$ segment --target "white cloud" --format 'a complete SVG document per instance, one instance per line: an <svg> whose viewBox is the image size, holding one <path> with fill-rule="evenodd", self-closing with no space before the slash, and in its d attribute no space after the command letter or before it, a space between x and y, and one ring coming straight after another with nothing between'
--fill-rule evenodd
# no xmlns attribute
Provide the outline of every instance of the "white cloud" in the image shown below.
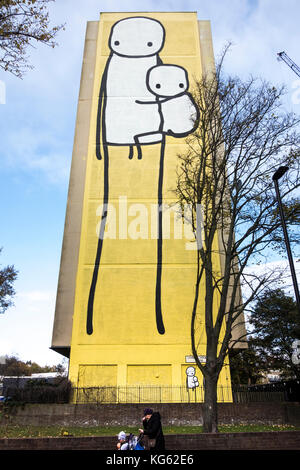
<svg viewBox="0 0 300 470"><path fill-rule="evenodd" d="M15 306L11 308L4 314L0 316L0 356L11 355L17 355L20 359L25 361L29 360L37 362L40 365L50 365L57 364L62 361L63 357L55 352L50 350L55 306L56 292L48 291L34 291L29 291L19 292L15 299Z"/></svg>
<svg viewBox="0 0 300 470"><path fill-rule="evenodd" d="M31 291L18 293L17 297L18 301L27 301L31 307L33 304L38 304L42 302L50 302L52 307L52 305L54 300L54 293L50 291L39 291L35 290L37 291Z"/></svg>
<svg viewBox="0 0 300 470"><path fill-rule="evenodd" d="M1 164L16 171L28 172L32 172L43 175L49 182L57 184L66 183L68 178L71 158L70 152L61 138L56 137L52 132L46 129L38 129L35 124L33 127L24 125L17 129L11 130L4 140L6 144L2 150L2 159Z"/></svg>
<svg viewBox="0 0 300 470"><path fill-rule="evenodd" d="M258 285L257 279L262 277L266 275L269 280L268 284L272 289L279 288L283 289L286 293L288 295L294 296L294 289L291 275L290 266L288 260L283 260L271 261L267 263L263 264L255 265L248 266L245 270L245 274L248 280L251 284L251 287L243 283L242 290L244 299L249 298L253 289ZM300 262L294 259L294 265L296 273L297 278L300 279Z"/></svg>

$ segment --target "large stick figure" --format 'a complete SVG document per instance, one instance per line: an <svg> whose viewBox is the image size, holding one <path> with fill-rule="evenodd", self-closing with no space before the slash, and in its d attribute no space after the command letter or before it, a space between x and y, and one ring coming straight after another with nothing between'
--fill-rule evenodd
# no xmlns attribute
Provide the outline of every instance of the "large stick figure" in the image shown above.
<svg viewBox="0 0 300 470"><path fill-rule="evenodd" d="M93 333L93 316L94 300L103 245L109 197L109 146L129 146L129 158L132 159L136 147L138 159L142 158L141 145L147 145L157 143L161 143L158 185L158 232L157 255L156 308L156 320L158 332L163 335L165 331L162 317L161 300L162 244L162 194L165 147L165 134L177 135L173 134L170 129L166 130L163 114L164 110L160 95L154 93L149 84L147 79L149 71L162 64L159 53L163 47L165 38L165 29L159 21L144 17L134 17L121 20L113 25L109 39L110 54L108 58L102 78L99 97L97 124L96 154L98 159L104 161L104 181L103 208L97 250L88 302L86 331L88 335ZM170 114L166 107L165 115ZM181 134L177 132L178 137L185 134Z"/></svg>

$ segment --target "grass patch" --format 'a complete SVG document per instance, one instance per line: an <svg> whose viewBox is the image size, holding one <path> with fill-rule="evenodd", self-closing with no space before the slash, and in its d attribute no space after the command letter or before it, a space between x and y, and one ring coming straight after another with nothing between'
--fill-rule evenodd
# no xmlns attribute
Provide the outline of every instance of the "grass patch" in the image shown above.
<svg viewBox="0 0 300 470"><path fill-rule="evenodd" d="M93 436L116 436L122 429L127 433L133 432L132 433L138 436L138 427L117 427L113 426L99 427L87 427L71 426L67 427L57 426L26 426L4 425L0 427L0 438L15 438L38 437L53 437L72 436L76 437ZM300 426L284 425L219 425L219 430L221 433L230 432L255 432L300 430ZM202 426L164 426L163 429L165 435L172 434L193 434L202 432Z"/></svg>
<svg viewBox="0 0 300 470"><path fill-rule="evenodd" d="M300 426L296 426L284 424L274 424L272 425L220 425L219 427L219 431L224 433L229 432L233 433L234 432L258 432L281 431L298 431L300 430Z"/></svg>

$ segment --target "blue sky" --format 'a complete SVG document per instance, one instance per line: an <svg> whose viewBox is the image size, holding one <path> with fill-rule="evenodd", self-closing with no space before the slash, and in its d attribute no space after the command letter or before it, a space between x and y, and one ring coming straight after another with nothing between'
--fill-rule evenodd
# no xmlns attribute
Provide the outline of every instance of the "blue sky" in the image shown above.
<svg viewBox="0 0 300 470"><path fill-rule="evenodd" d="M69 170L70 169L86 22L98 20L100 11L197 11L199 19L211 21L215 55L219 55L226 42L231 41L233 46L226 62L227 71L246 77L250 74L263 77L274 84L285 83L288 91L285 106L295 112L300 113L300 79L282 62L277 62L276 53L284 50L300 65L300 34L299 30L300 4L297 0L200 0L171 1L161 0L149 1L57 0L51 5L50 14L54 24L66 23L66 30L58 34L59 47L52 49L42 45L30 50L30 62L34 67L22 80L0 71L0 81L5 84L6 92L5 104L0 104L0 196L1 218L0 245L3 249L0 259L1 265L14 264L19 273L15 306L0 317L0 355L15 354L21 359L35 361L42 365L59 363L63 357L49 349L51 342L53 320L67 197ZM281 261L279 256L273 260Z"/></svg>

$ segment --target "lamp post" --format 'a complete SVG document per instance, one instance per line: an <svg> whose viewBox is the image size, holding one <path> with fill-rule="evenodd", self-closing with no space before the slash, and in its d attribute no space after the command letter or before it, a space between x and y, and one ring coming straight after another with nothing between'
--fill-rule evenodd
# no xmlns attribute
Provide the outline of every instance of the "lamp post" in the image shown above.
<svg viewBox="0 0 300 470"><path fill-rule="evenodd" d="M287 230L284 216L281 199L279 190L278 181L288 170L290 167L282 166L277 169L272 178L274 182L279 209L281 220L285 241L292 278L293 282L297 306L300 314L300 300L298 284L292 256L289 240Z"/></svg>

